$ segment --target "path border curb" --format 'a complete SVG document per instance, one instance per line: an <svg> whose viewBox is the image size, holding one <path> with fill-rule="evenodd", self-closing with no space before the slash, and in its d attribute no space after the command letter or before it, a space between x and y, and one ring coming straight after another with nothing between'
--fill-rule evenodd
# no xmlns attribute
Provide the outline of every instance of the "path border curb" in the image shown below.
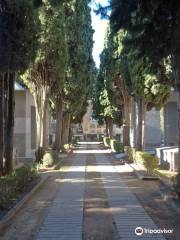
<svg viewBox="0 0 180 240"><path fill-rule="evenodd" d="M149 176L145 176L139 173L138 172L134 167L127 163L124 164L126 164L133 169L134 174L141 180L148 180L146 181L151 180L157 181L157 180L161 181L161 178L157 176L158 177Z"/></svg>
<svg viewBox="0 0 180 240"><path fill-rule="evenodd" d="M23 199L18 202L14 207L10 209L0 221L0 230L1 230L6 227L12 218L20 211L24 204L28 202L28 201L36 192L46 181L49 177L48 174L47 176L43 176L39 183L33 187L31 191L24 196Z"/></svg>

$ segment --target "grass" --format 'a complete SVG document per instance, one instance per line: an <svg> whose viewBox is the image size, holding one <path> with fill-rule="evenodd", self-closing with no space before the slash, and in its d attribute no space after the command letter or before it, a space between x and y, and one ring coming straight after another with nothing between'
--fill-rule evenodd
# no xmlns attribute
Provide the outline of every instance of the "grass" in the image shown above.
<svg viewBox="0 0 180 240"><path fill-rule="evenodd" d="M177 173L176 172L172 172L168 170L162 170L156 169L155 171L158 176L160 177L164 177L170 180L173 180L171 179L177 175Z"/></svg>

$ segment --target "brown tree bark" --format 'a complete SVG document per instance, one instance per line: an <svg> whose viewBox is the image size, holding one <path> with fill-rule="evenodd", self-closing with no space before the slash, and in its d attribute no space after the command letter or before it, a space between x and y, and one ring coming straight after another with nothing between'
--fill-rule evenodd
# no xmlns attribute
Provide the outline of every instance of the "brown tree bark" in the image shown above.
<svg viewBox="0 0 180 240"><path fill-rule="evenodd" d="M36 112L36 152L36 161L39 162L41 161L43 156L46 145L46 123L46 112L48 101L47 102L48 96L48 94L47 87L42 87L42 88L35 92L34 91L34 96Z"/></svg>
<svg viewBox="0 0 180 240"><path fill-rule="evenodd" d="M106 136L109 137L108 124L107 118L105 118L105 122L106 130Z"/></svg>
<svg viewBox="0 0 180 240"><path fill-rule="evenodd" d="M109 134L108 134L110 138L113 138L113 119L109 117L108 120L108 130Z"/></svg>
<svg viewBox="0 0 180 240"><path fill-rule="evenodd" d="M4 75L2 72L0 75L0 176L4 175L3 174L3 169L4 171L3 167L4 151Z"/></svg>
<svg viewBox="0 0 180 240"><path fill-rule="evenodd" d="M130 100L131 100L129 96L126 96L124 102L123 117L123 145L126 146L130 146L130 105L131 107Z"/></svg>
<svg viewBox="0 0 180 240"><path fill-rule="evenodd" d="M131 147L135 148L136 146L136 103L134 99L135 98L131 98L131 103L130 118L130 143Z"/></svg>
<svg viewBox="0 0 180 240"><path fill-rule="evenodd" d="M130 146L130 100L131 98L128 93L125 86L124 81L119 77L121 76L117 76L117 80L115 81L117 86L117 88L120 94L123 101L123 145L126 146Z"/></svg>
<svg viewBox="0 0 180 240"><path fill-rule="evenodd" d="M179 157L178 172L179 177L180 175L180 72L179 74L180 60L179 55L175 54L177 53L175 51L173 54L172 52L171 58L173 66L173 72L175 80L175 87L177 94L177 109L178 125L178 152Z"/></svg>
<svg viewBox="0 0 180 240"><path fill-rule="evenodd" d="M53 148L58 151L60 151L60 150L62 146L62 128L63 112L63 105L62 96L60 95L57 103L56 110L56 126L55 141L54 146Z"/></svg>
<svg viewBox="0 0 180 240"><path fill-rule="evenodd" d="M178 87L177 90L177 96L178 100L177 104L177 108L178 122L178 146L179 158L178 173L179 177L180 175L180 87Z"/></svg>
<svg viewBox="0 0 180 240"><path fill-rule="evenodd" d="M65 113L63 117L62 132L62 145L67 144L69 141L70 125L70 115L69 113Z"/></svg>
<svg viewBox="0 0 180 240"><path fill-rule="evenodd" d="M144 140L145 132L145 119L146 109L146 105L143 98L139 98L138 101L138 118L137 135L137 147L136 145L137 150L143 151L145 148L145 138Z"/></svg>
<svg viewBox="0 0 180 240"><path fill-rule="evenodd" d="M6 158L5 165L5 171L7 175L13 171L13 148L14 130L14 119L15 101L15 94L14 90L15 78L15 73L10 73L8 79L8 92L9 94L7 104L7 110L6 129L6 136L5 155L5 160Z"/></svg>

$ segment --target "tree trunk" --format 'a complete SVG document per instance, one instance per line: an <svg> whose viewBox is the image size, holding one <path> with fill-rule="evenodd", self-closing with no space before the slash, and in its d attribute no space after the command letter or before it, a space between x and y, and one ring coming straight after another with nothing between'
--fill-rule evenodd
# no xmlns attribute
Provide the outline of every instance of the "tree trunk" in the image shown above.
<svg viewBox="0 0 180 240"><path fill-rule="evenodd" d="M36 162L40 162L42 159L44 152L46 144L46 114L48 94L47 89L46 87L41 87L43 88L38 90L40 91L35 92L34 95L35 104L36 112L36 125L37 123L36 132Z"/></svg>
<svg viewBox="0 0 180 240"><path fill-rule="evenodd" d="M109 127L108 126L108 122L106 117L105 121L106 131L106 136L109 137L109 133L108 129Z"/></svg>
<svg viewBox="0 0 180 240"><path fill-rule="evenodd" d="M66 113L63 118L63 122L62 133L62 145L67 144L68 144L69 140L69 135L70 131L69 127L70 129L70 114L68 113Z"/></svg>
<svg viewBox="0 0 180 240"><path fill-rule="evenodd" d="M0 75L0 176L4 175L3 174L3 167L4 151L4 75L2 72Z"/></svg>
<svg viewBox="0 0 180 240"><path fill-rule="evenodd" d="M180 87L178 87L177 90L177 94L178 100L177 104L178 118L178 145L179 159L178 171L178 175L180 175Z"/></svg>
<svg viewBox="0 0 180 240"><path fill-rule="evenodd" d="M172 54L171 57L173 67L173 71L175 80L175 86L177 94L177 109L178 125L178 151L179 159L178 170L178 174L180 177L180 74L179 70L180 66L179 67L180 60L178 55L174 54Z"/></svg>
<svg viewBox="0 0 180 240"><path fill-rule="evenodd" d="M165 137L165 121L164 117L165 119L164 112L164 106L163 106L160 111L160 122L161 136L161 145L165 145L166 140Z"/></svg>
<svg viewBox="0 0 180 240"><path fill-rule="evenodd" d="M46 129L47 125L47 100L44 105L43 116L43 132L42 141L43 141L42 145L45 150L47 146L47 127Z"/></svg>
<svg viewBox="0 0 180 240"><path fill-rule="evenodd" d="M58 151L60 151L62 144L62 138L61 140L62 132L62 128L63 112L63 105L62 98L60 95L57 103L56 116L56 126L55 141L54 146L53 148Z"/></svg>
<svg viewBox="0 0 180 240"><path fill-rule="evenodd" d="M130 119L130 146L134 148L136 147L136 103L134 99L132 97L131 100L131 104Z"/></svg>
<svg viewBox="0 0 180 240"><path fill-rule="evenodd" d="M6 133L6 137L5 156L6 159L5 164L5 169L7 175L13 171L13 148L14 130L14 119L15 101L15 94L14 89L15 77L15 73L10 73L9 76L8 81L9 89L8 93L9 91L7 114Z"/></svg>
<svg viewBox="0 0 180 240"><path fill-rule="evenodd" d="M146 106L143 98L139 98L138 101L138 119L137 136L137 150L143 151L145 148L145 143L144 139L145 140L144 136L145 130L145 120Z"/></svg>
<svg viewBox="0 0 180 240"><path fill-rule="evenodd" d="M108 118L108 130L109 134L108 134L111 139L113 138L113 119L112 118Z"/></svg>
<svg viewBox="0 0 180 240"><path fill-rule="evenodd" d="M128 97L127 96L124 102L123 117L123 145L126 146L130 146L130 98Z"/></svg>

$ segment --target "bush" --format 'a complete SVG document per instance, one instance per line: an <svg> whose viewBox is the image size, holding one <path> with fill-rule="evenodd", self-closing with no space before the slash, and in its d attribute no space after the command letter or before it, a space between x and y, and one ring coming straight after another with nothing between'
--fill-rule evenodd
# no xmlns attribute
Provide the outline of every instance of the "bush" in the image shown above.
<svg viewBox="0 0 180 240"><path fill-rule="evenodd" d="M180 196L180 175L178 175L174 177L173 180L173 187L179 198Z"/></svg>
<svg viewBox="0 0 180 240"><path fill-rule="evenodd" d="M98 141L102 142L104 137L103 135L99 135L98 140Z"/></svg>
<svg viewBox="0 0 180 240"><path fill-rule="evenodd" d="M0 209L4 209L8 207L8 205L10 205L16 200L19 193L22 193L27 191L27 187L37 178L37 172L35 169L28 165L25 165L15 170L13 173L3 177L0 177Z"/></svg>
<svg viewBox="0 0 180 240"><path fill-rule="evenodd" d="M17 191L21 192L25 192L26 190L27 183L31 182L34 180L37 175L37 171L29 165L25 165L15 170L14 174L15 178Z"/></svg>
<svg viewBox="0 0 180 240"><path fill-rule="evenodd" d="M159 169L165 170L169 170L170 168L170 163L166 161L164 161L159 165Z"/></svg>
<svg viewBox="0 0 180 240"><path fill-rule="evenodd" d="M120 153L124 151L123 146L119 140L111 139L110 141L110 145L113 152Z"/></svg>
<svg viewBox="0 0 180 240"><path fill-rule="evenodd" d="M11 204L14 200L16 196L16 181L14 176L12 175L7 175L9 176L1 177L0 178L0 209L4 209L7 208L9 203Z"/></svg>
<svg viewBox="0 0 180 240"><path fill-rule="evenodd" d="M155 156L153 156L149 154L146 152L140 151L136 151L135 156L135 160L143 165L144 165L147 170L147 172L150 176L152 174L154 170L158 168L158 158Z"/></svg>
<svg viewBox="0 0 180 240"><path fill-rule="evenodd" d="M125 154L126 152L128 162L133 163L135 158L136 149L129 146L125 146L124 149Z"/></svg>
<svg viewBox="0 0 180 240"><path fill-rule="evenodd" d="M63 151L67 152L71 149L72 145L70 144L64 144L63 147Z"/></svg>
<svg viewBox="0 0 180 240"><path fill-rule="evenodd" d="M110 145L110 140L112 140L108 137L104 137L103 140L104 145L107 147L111 146Z"/></svg>
<svg viewBox="0 0 180 240"><path fill-rule="evenodd" d="M76 139L74 137L71 142L73 145L76 145L77 143Z"/></svg>
<svg viewBox="0 0 180 240"><path fill-rule="evenodd" d="M53 164L57 162L58 158L58 152L56 151L48 151L50 152L46 152L43 157L43 166L47 167L51 167Z"/></svg>

